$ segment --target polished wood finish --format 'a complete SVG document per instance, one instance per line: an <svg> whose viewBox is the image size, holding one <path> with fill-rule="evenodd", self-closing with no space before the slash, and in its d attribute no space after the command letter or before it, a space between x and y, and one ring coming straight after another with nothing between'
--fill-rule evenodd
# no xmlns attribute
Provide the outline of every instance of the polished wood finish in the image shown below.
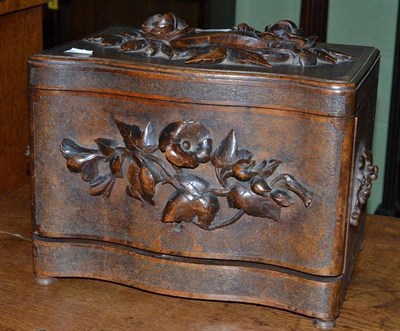
<svg viewBox="0 0 400 331"><path fill-rule="evenodd" d="M151 293L107 282L84 279L61 279L49 287L36 285L32 272L32 253L29 185L25 186L0 199L0 329L25 331L40 330L58 330L62 324L62 329L67 331L80 330L84 331L95 330L175 330L179 331L194 330L244 330L265 331L314 330L308 318L295 314L288 314L282 310L247 304L185 299ZM400 284L399 273L400 257L398 253L398 239L400 235L400 220L381 216L368 216L366 222L366 233L363 249L360 254L335 331L351 330L360 331L397 330L400 323Z"/></svg>
<svg viewBox="0 0 400 331"><path fill-rule="evenodd" d="M27 60L30 55L42 49L42 32L41 9L40 5L46 2L42 0L30 1L20 1L6 0L0 2L0 104L0 158L2 162L0 174L0 194L12 189L27 180L29 172L29 158L25 155L29 141L29 119L27 69Z"/></svg>
<svg viewBox="0 0 400 331"><path fill-rule="evenodd" d="M172 13L150 17L145 23L142 32L128 28L113 28L94 36L34 56L30 59L31 77L34 214L34 272L39 277L79 277L103 279L160 293L192 298L248 302L278 307L320 319L316 324L325 327L332 325L340 310L364 234L365 205L378 168L373 166L370 154L376 96L379 52L372 48L320 44L315 49L301 43L299 31L291 22L281 21L269 26L266 36L246 25L227 31L225 42L216 31L194 32ZM268 52L270 44L262 38L281 35L283 47L295 54L320 54L325 49L334 54L349 54L353 56L341 60L266 66L246 60L255 49ZM242 61L188 61L180 56L174 57L181 46L189 52L202 47L206 41L222 43L227 52L240 52ZM128 37L146 46L145 54L122 52L113 41ZM93 50L93 56L70 55L64 51L72 47ZM166 47L172 49L172 56L157 57L151 56ZM296 40L286 44L284 38Z"/></svg>

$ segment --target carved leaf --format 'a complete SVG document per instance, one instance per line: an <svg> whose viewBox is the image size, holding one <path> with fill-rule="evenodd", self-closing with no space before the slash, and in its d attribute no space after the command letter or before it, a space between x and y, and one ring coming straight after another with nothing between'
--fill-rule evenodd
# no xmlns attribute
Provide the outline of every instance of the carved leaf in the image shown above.
<svg viewBox="0 0 400 331"><path fill-rule="evenodd" d="M313 53L307 50L303 50L298 54L297 58L296 58L299 63L304 66L311 65L316 65L317 63L317 56Z"/></svg>
<svg viewBox="0 0 400 331"><path fill-rule="evenodd" d="M198 219L194 221L199 226L204 229L208 229L210 225L213 221L216 215L219 210L220 206L218 198L214 195L206 195L194 201L192 207Z"/></svg>
<svg viewBox="0 0 400 331"><path fill-rule="evenodd" d="M262 162L260 164L258 168L259 170L258 174L260 177L267 178L271 176L279 166L281 163L281 161L272 159L267 162L265 160Z"/></svg>
<svg viewBox="0 0 400 331"><path fill-rule="evenodd" d="M245 160L249 162L250 162L253 156L253 153L245 149L241 149L241 150L236 151L236 160Z"/></svg>
<svg viewBox="0 0 400 331"><path fill-rule="evenodd" d="M307 38L291 33L287 32L282 35L283 38L295 44L296 46L296 48L302 49L306 49L311 47L314 43L317 38L316 36L311 36Z"/></svg>
<svg viewBox="0 0 400 331"><path fill-rule="evenodd" d="M279 52L270 52L263 55L267 60L270 63L283 63L288 62L291 58L292 57L291 54L293 53Z"/></svg>
<svg viewBox="0 0 400 331"><path fill-rule="evenodd" d="M261 39L262 39L266 41L280 41L281 39L281 37L271 32L263 32L258 35Z"/></svg>
<svg viewBox="0 0 400 331"><path fill-rule="evenodd" d="M155 151L158 147L158 138L155 131L153 123L149 121L141 135L141 139L139 141L139 147L145 151L150 152Z"/></svg>
<svg viewBox="0 0 400 331"><path fill-rule="evenodd" d="M160 48L159 43L157 43L151 40L148 40L148 43L146 48L144 48L143 53L147 56L155 56L158 52L159 54Z"/></svg>
<svg viewBox="0 0 400 331"><path fill-rule="evenodd" d="M97 153L97 151L92 149L88 149L80 146L78 145L73 141L71 139L65 138L62 142L61 146L61 150L65 158L72 157L78 154L93 154Z"/></svg>
<svg viewBox="0 0 400 331"><path fill-rule="evenodd" d="M129 185L127 185L126 188L126 194L130 197L136 199L145 203L147 202L142 198L142 194L136 190L133 186Z"/></svg>
<svg viewBox="0 0 400 331"><path fill-rule="evenodd" d="M155 179L150 169L145 166L140 167L139 177L139 181L143 191L145 198L145 200L152 200L153 196L154 196L156 183Z"/></svg>
<svg viewBox="0 0 400 331"><path fill-rule="evenodd" d="M234 130L231 130L214 153L213 154L211 160L213 165L217 168L226 168L233 165L240 160L247 161L249 164L253 155L250 151L244 149L238 150L238 143L236 138L236 134Z"/></svg>
<svg viewBox="0 0 400 331"><path fill-rule="evenodd" d="M202 31L200 30L185 34L175 39L170 41L171 46L176 49L183 50L194 47L201 48L217 45L222 47L231 48L243 48L253 50L265 50L268 46L266 42L258 38L253 34L243 31L231 30L233 31Z"/></svg>
<svg viewBox="0 0 400 331"><path fill-rule="evenodd" d="M97 157L93 159L92 159L85 163L83 167L82 166L81 175L82 179L86 181L90 181L97 177L99 173L98 162L102 159Z"/></svg>
<svg viewBox="0 0 400 331"><path fill-rule="evenodd" d="M92 159L101 157L101 154L97 150L89 149L82 147L78 145L70 139L64 138L61 145L61 150L64 156L67 160L67 165L68 169L74 172L80 172L85 164Z"/></svg>
<svg viewBox="0 0 400 331"><path fill-rule="evenodd" d="M104 46L115 46L120 44L123 42L123 38L121 36L113 35L104 35L101 41L101 45Z"/></svg>
<svg viewBox="0 0 400 331"><path fill-rule="evenodd" d="M221 143L221 144L217 149L212 157L212 163L215 167L220 168L226 166L235 162L235 158L238 147L235 131L231 130L225 139Z"/></svg>
<svg viewBox="0 0 400 331"><path fill-rule="evenodd" d="M187 192L196 197L203 195L207 190L209 187L209 183L204 179L198 176L190 174L178 174L174 176L183 187L184 187Z"/></svg>
<svg viewBox="0 0 400 331"><path fill-rule="evenodd" d="M314 49L313 52L316 56L317 58L326 62L333 63L331 64L336 64L337 62L337 58L333 56L323 49Z"/></svg>
<svg viewBox="0 0 400 331"><path fill-rule="evenodd" d="M107 197L109 197L109 196L111 192L115 181L115 177L109 174L104 174L96 176L94 179L93 178L90 182L90 194L95 196L99 195L103 195Z"/></svg>
<svg viewBox="0 0 400 331"><path fill-rule="evenodd" d="M163 212L162 218L162 222L180 222L184 221L189 222L193 220L196 215L194 210L191 206L192 198L190 195L182 193L183 192L176 191L169 200L166 205Z"/></svg>
<svg viewBox="0 0 400 331"><path fill-rule="evenodd" d="M125 123L115 120L115 122L119 131L123 138L126 148L130 150L134 150L134 143L137 147L138 142L141 137L142 132L138 126L134 125L129 125Z"/></svg>
<svg viewBox="0 0 400 331"><path fill-rule="evenodd" d="M122 166L124 159L124 157L120 155L117 156L110 160L110 165L111 173L117 177L122 178Z"/></svg>
<svg viewBox="0 0 400 331"><path fill-rule="evenodd" d="M61 148L63 154L67 159L67 167L72 171L77 172L81 172L82 179L90 182L90 195L103 195L107 197L110 195L115 181L115 176L121 176L122 163L123 161L118 153L111 145L116 145L116 143L104 138L96 139L96 142L101 150L101 152L81 147L73 142L72 140L66 139L63 140ZM115 155L110 159L108 159L107 155Z"/></svg>
<svg viewBox="0 0 400 331"><path fill-rule="evenodd" d="M150 169L144 165L140 166L135 162L132 162L129 167L127 177L130 184L127 188L127 194L133 198L137 199L143 202L146 202L154 206L153 196L154 196L156 181Z"/></svg>
<svg viewBox="0 0 400 331"><path fill-rule="evenodd" d="M246 187L241 184L235 184L232 188L227 197L228 203L231 208L242 209L246 214L258 217L264 217L272 219L278 222L280 215L280 206L275 203L269 196L261 196L253 193L249 187Z"/></svg>
<svg viewBox="0 0 400 331"><path fill-rule="evenodd" d="M103 138L96 138L95 141L100 150L102 154L108 158L112 157L116 152L116 149L118 146L117 142L114 141L109 139Z"/></svg>
<svg viewBox="0 0 400 331"><path fill-rule="evenodd" d="M109 34L105 35L99 35L92 37L86 38L87 41L99 44L104 47L106 47L115 46L120 44L123 42L123 38L120 36L112 34Z"/></svg>
<svg viewBox="0 0 400 331"><path fill-rule="evenodd" d="M144 49L147 45L148 44L146 40L144 39L137 39L135 40L130 40L122 44L120 49L122 53L123 52L129 52L136 51Z"/></svg>
<svg viewBox="0 0 400 331"><path fill-rule="evenodd" d="M271 67L271 65L262 55L255 52L248 51L236 49L229 49L228 56L229 54L229 60L230 60L236 63L245 64L250 64L262 66L267 67Z"/></svg>
<svg viewBox="0 0 400 331"><path fill-rule="evenodd" d="M189 64L210 63L220 63L224 61L227 55L227 49L224 47L219 47L217 48L213 48L207 49L204 53L198 54L192 57L185 61L185 63Z"/></svg>
<svg viewBox="0 0 400 331"><path fill-rule="evenodd" d="M254 34L259 35L261 32L248 25L247 23L241 23L238 25L233 27L234 30L241 31L246 31L256 33Z"/></svg>
<svg viewBox="0 0 400 331"><path fill-rule="evenodd" d="M161 53L166 55L168 59L170 59L174 56L174 52L172 48L169 46L165 44L162 44L160 49Z"/></svg>
<svg viewBox="0 0 400 331"><path fill-rule="evenodd" d="M150 121L146 126L143 132L137 125L129 125L125 123L116 120L115 122L124 140L125 145L127 149L131 150L131 151L135 149L134 145L138 148L148 153L154 152L158 147L158 141L153 124Z"/></svg>
<svg viewBox="0 0 400 331"><path fill-rule="evenodd" d="M162 221L165 222L180 222L184 221L189 222L193 222L206 230L214 219L219 209L219 203L218 198L213 195L208 195L195 199L189 194L176 191L169 200L163 212Z"/></svg>
<svg viewBox="0 0 400 331"><path fill-rule="evenodd" d="M336 57L338 59L342 60L353 61L357 59L357 58L348 54L341 52L336 51L331 49L324 48L324 51L328 52L331 56Z"/></svg>

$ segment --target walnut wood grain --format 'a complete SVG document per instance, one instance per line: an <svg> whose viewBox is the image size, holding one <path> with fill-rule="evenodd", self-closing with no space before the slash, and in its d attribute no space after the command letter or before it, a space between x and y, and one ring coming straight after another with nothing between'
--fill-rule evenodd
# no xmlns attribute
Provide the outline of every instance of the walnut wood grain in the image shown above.
<svg viewBox="0 0 400 331"><path fill-rule="evenodd" d="M244 330L263 331L315 330L308 318L280 310L256 305L184 299L151 293L107 282L81 279L62 279L49 287L40 286L35 283L32 272L30 209L29 186L25 186L0 200L0 329L25 331L40 330L58 330L61 324L66 331L115 330L138 330L185 331L189 329L199 331L220 329L238 331ZM361 251L342 311L335 330L340 331L351 330L360 331L397 330L400 323L400 280L397 276L399 272L400 258L397 252L400 233L400 220L381 216L367 216L364 249Z"/></svg>
<svg viewBox="0 0 400 331"><path fill-rule="evenodd" d="M229 259L268 263L319 275L336 276L342 273L345 231L346 199L349 187L351 160L350 152L354 127L353 118L332 118L325 116L310 117L306 114L281 110L268 110L250 107L222 107L218 105L197 105L119 96L46 91L33 91L35 115L35 150L42 155L58 155L48 163L45 157L35 159L36 231L40 236L96 239L110 241L154 252L201 258ZM295 205L282 211L281 222L245 215L241 220L214 235L189 224L179 234L172 230L174 225L160 222L165 203L172 192L165 184L154 197L155 207L146 205L127 196L125 183L118 179L109 200L89 195L87 184L78 175L74 176L67 171L64 158L60 152L60 144L64 138L85 142L85 146L91 149L96 146L93 139L99 137L98 133L109 127L106 137L110 139L121 139L119 131L111 118L122 119L130 112L130 122L140 124L142 129L150 119L159 133L171 119L172 109L178 118L191 118L196 121L201 121L212 130L215 141L222 142L233 128L237 129L238 140L243 141L247 137L251 137L251 143L241 144L241 148L250 147L258 159L289 159L297 166L285 167L284 173L290 173L319 196L319 202L315 200L306 208L300 198ZM214 181L215 173L211 167L200 167L198 174ZM289 126L292 133L281 140L275 140L276 136L286 131ZM249 124L239 126L236 122L245 113ZM221 218L229 217L236 212L226 208L222 211ZM96 109L99 113L94 122L92 112L86 109ZM315 129L303 136L305 126ZM71 114L69 121L62 120L66 113ZM54 214L64 222L54 222ZM310 144L310 148L303 150L302 146ZM346 154L341 157L342 145ZM325 222L321 222L321 215L325 215ZM84 199L86 208L80 207ZM254 131L253 123L259 123ZM316 139L321 143L312 144ZM309 233L319 233L315 237Z"/></svg>
<svg viewBox="0 0 400 331"><path fill-rule="evenodd" d="M31 58L32 142L34 147L33 162L35 274L40 277L87 277L107 280L161 293L186 297L258 303L282 308L321 319L319 325L332 325L342 304L364 233L365 200L372 176L369 170L358 177L360 148L370 151L376 93L379 52L373 48L325 45L325 49L349 50L358 58L332 65L327 63L315 66L247 66L248 62L263 61L248 50L234 47L243 41L254 50L260 47L261 39L275 38L270 32L290 29L299 34L291 22L282 21L268 28L264 35L243 24L228 32L193 31L170 13L149 18L143 27L144 32L122 28L109 29L114 33L84 39ZM265 203L270 190L278 183L299 196L291 207L281 191L275 198L284 206L278 216L276 204ZM193 45L206 46L209 41L213 44L207 52L195 55L191 64L185 59L170 59L171 51ZM122 52L117 47L127 35L131 36L129 47L140 49L143 33L148 57ZM64 51L71 47L92 49L93 56L68 55ZM360 223L350 227L352 205L360 209ZM217 63L234 52L242 65ZM333 62L332 54L318 47L313 51ZM249 151L259 160L272 160L257 168ZM367 185L360 196L357 183L361 178ZM313 43L288 35L295 43ZM200 65L201 59L211 59L213 63ZM278 177L265 180L275 169ZM168 57L152 57L160 50ZM131 164L122 162L124 158L132 160Z"/></svg>
<svg viewBox="0 0 400 331"><path fill-rule="evenodd" d="M12 189L27 180L29 171L29 160L25 155L29 141L29 116L27 80L27 59L31 54L40 50L42 46L41 7L27 8L41 4L45 1L1 1L0 6L0 29L0 110L0 156L2 163L0 174L0 194ZM8 13L17 8L19 11Z"/></svg>

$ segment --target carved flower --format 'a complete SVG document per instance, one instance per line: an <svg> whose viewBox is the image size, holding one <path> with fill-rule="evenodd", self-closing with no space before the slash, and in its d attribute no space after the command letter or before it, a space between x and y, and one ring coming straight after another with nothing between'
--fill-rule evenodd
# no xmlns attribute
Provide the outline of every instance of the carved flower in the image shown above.
<svg viewBox="0 0 400 331"><path fill-rule="evenodd" d="M176 17L173 13L165 13L164 15L158 14L150 17L143 23L142 28L147 38L160 39L169 40L174 38L184 33L188 30L188 26L185 21L181 19Z"/></svg>
<svg viewBox="0 0 400 331"><path fill-rule="evenodd" d="M200 123L192 120L183 120L177 122L171 123L164 128L160 134L159 141L159 147L162 152L164 152L166 157L170 162L179 167L184 167L193 168L197 167L200 163L204 163L210 161L210 154L212 150L212 142L209 130Z"/></svg>

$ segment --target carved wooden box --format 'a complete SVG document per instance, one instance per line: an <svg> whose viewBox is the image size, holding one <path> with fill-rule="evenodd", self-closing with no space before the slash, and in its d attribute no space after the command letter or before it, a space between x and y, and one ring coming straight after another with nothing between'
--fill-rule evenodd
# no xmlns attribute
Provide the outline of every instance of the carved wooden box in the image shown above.
<svg viewBox="0 0 400 331"><path fill-rule="evenodd" d="M365 206L377 169L372 163L371 148L378 74L379 51L368 47L316 44L313 37L306 38L291 22L281 21L260 32L242 23L233 30L205 31L191 29L171 14L150 17L140 30L128 28L112 28L96 35L34 56L29 60L32 118L34 233L34 270L39 280L55 277L86 277L108 280L160 293L193 298L247 302L282 308L315 318L318 326L329 328L339 313L363 235Z"/></svg>

